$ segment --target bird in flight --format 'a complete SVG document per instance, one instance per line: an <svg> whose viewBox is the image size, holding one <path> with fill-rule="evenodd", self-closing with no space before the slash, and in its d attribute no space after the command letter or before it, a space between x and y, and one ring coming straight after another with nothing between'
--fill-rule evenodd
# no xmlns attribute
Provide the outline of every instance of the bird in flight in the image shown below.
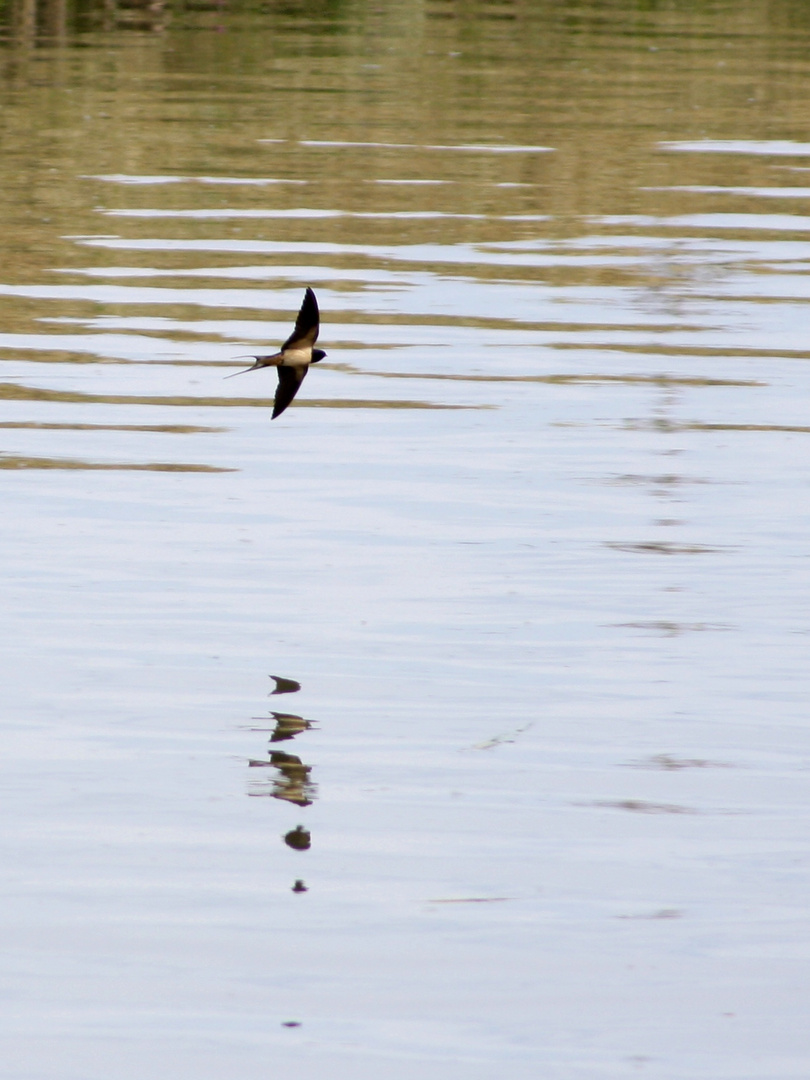
<svg viewBox="0 0 810 1080"><path fill-rule="evenodd" d="M314 347L319 331L319 309L313 289L307 287L303 301L297 317L293 332L278 352L272 355L253 357L256 361L252 367L235 373L227 378L268 366L275 366L278 370L278 385L274 401L272 420L280 415L293 400L311 364L319 361L327 355L324 351Z"/></svg>

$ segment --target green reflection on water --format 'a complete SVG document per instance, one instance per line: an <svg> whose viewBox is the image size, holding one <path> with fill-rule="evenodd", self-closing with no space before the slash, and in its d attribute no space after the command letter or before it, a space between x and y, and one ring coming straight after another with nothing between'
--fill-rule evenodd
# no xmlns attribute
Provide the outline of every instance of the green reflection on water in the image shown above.
<svg viewBox="0 0 810 1080"><path fill-rule="evenodd" d="M755 380L671 375L666 370L683 355L706 356L707 365L724 351L675 343L670 338L694 325L678 315L706 266L683 259L677 236L646 249L661 220L695 209L695 188L741 191L775 183L768 156L675 153L673 144L699 139L803 139L810 90L808 5L798 0L749 5L714 0L663 4L626 0L497 4L423 0L381 5L364 0L161 2L138 6L109 0L4 0L0 5L0 185L4 198L4 279L40 285L56 270L86 270L80 237L92 243L98 278L120 261L119 240L135 270L199 271L200 249L172 250L171 243L275 244L266 263L317 272L335 293L355 287L330 270L361 267L372 291L376 272L395 265L383 250L420 249L404 270L439 281L526 282L538 291L536 314L528 304L518 315L471 303L463 316L448 315L440 301L420 312L346 310L341 322L531 328L555 326L555 351L582 348L565 336L587 324L594 348L660 359L664 375L611 372L516 375L484 372L363 372L381 377L479 382L648 383L663 386L755 386ZM619 327L577 319L549 321L551 289L637 289L636 308L655 306L659 317L642 344L617 344L609 338ZM474 257L487 246L576 240L585 235L614 241L608 265L491 265ZM271 408L269 398L124 395L40 390L5 383L0 398L69 403ZM126 304L93 299L0 298L0 330L18 334L47 314L117 315ZM442 409L472 407L427 402L304 398L297 408ZM170 214L222 213L289 215L221 220L111 216L109 212ZM722 194L717 204L760 212L755 196ZM632 235L639 266L625 265L616 233ZM223 247L204 259L228 267L243 256ZM54 350L31 358L86 363L88 358ZM463 248L471 254L462 267L442 261L442 253ZM172 304L171 313L197 323L199 306ZM724 226L724 242L750 234ZM145 177L192 182L142 184ZM188 332L166 330L175 343ZM301 212L334 215L308 220ZM410 220L413 211L436 219Z"/></svg>
<svg viewBox="0 0 810 1080"><path fill-rule="evenodd" d="M681 168L678 155L656 151L656 142L693 138L793 138L806 130L808 75L806 63L810 9L803 0L750 4L719 2L647 3L623 1L572 4L548 0L506 5L411 0L385 5L356 0L309 2L156 3L140 6L97 0L8 0L0 6L0 89L4 143L0 175L16 209L3 223L19 281L34 278L36 267L66 265L67 233L98 233L94 188L82 177L115 173L306 179L310 188L273 188L273 206L395 211L411 208L413 189L363 184L367 178L452 180L454 184L420 189L419 209L461 213L539 213L551 215L549 226L499 224L491 237L581 232L583 214L640 212L649 207L675 213L687 195L640 189L674 182ZM692 183L754 184L769 173L768 162L703 156L690 164ZM317 226L322 240L380 241L380 224L326 220ZM441 154L428 147L468 145L554 147L551 154ZM190 209L222 204L201 184L198 193L164 191L161 207ZM473 222L446 224L448 242L484 238ZM243 189L228 198L229 207L267 206L266 193ZM120 209L141 207L139 192L121 190L114 201ZM271 226L274 238L294 237L298 225ZM386 225L393 238L410 234L407 223Z"/></svg>

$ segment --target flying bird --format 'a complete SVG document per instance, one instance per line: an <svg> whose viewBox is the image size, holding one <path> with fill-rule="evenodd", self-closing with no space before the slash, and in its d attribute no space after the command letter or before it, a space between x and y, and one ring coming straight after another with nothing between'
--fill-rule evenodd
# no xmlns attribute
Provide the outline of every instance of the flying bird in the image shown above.
<svg viewBox="0 0 810 1080"><path fill-rule="evenodd" d="M308 286L293 331L278 353L265 356L255 356L255 364L251 367L235 373L228 378L272 365L278 369L278 385L274 401L272 420L280 415L293 400L311 364L319 361L327 355L322 349L313 348L319 333L319 310L314 291Z"/></svg>

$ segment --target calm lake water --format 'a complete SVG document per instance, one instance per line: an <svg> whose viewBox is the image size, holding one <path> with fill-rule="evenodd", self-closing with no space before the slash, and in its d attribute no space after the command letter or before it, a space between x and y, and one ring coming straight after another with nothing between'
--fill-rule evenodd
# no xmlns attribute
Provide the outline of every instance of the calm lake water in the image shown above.
<svg viewBox="0 0 810 1080"><path fill-rule="evenodd" d="M0 449L3 665L2 772L3 1076L9 1080L350 1080L587 1080L641 1076L669 1080L809 1077L810 471L810 6L788 0L766 3L482 0L152 3L14 0L0 7ZM309 373L292 407L272 423L273 370L225 382L250 353L272 351L288 336L307 284L318 294L326 359Z"/></svg>

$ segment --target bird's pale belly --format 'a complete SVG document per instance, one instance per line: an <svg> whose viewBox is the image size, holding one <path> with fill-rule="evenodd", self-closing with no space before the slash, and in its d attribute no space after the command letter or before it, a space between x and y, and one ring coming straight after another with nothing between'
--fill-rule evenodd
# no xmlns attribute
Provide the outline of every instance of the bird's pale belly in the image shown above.
<svg viewBox="0 0 810 1080"><path fill-rule="evenodd" d="M307 367L311 361L312 352L311 348L301 350L295 349L285 350L283 354L283 366L288 367Z"/></svg>

